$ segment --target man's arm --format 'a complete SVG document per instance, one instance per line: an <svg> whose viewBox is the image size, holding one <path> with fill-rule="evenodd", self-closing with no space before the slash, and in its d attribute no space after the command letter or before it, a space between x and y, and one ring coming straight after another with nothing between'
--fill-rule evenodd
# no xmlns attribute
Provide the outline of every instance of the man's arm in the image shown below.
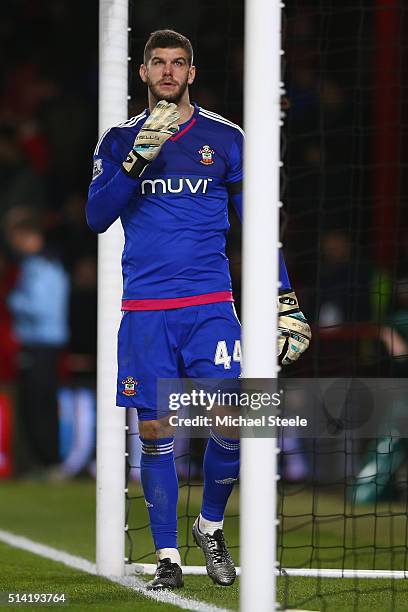
<svg viewBox="0 0 408 612"><path fill-rule="evenodd" d="M282 251L279 249L279 274L280 288L278 298L278 354L280 363L287 365L296 361L303 352L308 348L311 337L311 330L304 315L301 311L294 291L291 287ZM241 222L243 218L242 173L242 160L243 138L236 141L231 149L229 178L231 182L227 182L230 200L234 207Z"/></svg>
<svg viewBox="0 0 408 612"><path fill-rule="evenodd" d="M94 231L100 233L105 232L121 215L139 186L140 178L147 166L156 158L165 142L179 130L177 123L179 116L176 105L160 101L142 126L136 137L133 147L125 159L117 159L115 143L115 128L108 130L95 150L94 159L93 177L90 185L86 210L86 216L89 227Z"/></svg>
<svg viewBox="0 0 408 612"><path fill-rule="evenodd" d="M229 197L239 218L242 224L243 203L242 190L242 182L231 184L229 186ZM291 289L287 270L282 251L279 249L279 278L281 285L281 289ZM238 188L241 191L237 191Z"/></svg>
<svg viewBox="0 0 408 612"><path fill-rule="evenodd" d="M129 201L136 191L139 182L125 175L120 164L108 157L109 154L100 149L97 155L94 156L94 173L92 181L90 185L86 207L86 216L88 225L94 232L101 233L106 231L120 216L128 204Z"/></svg>

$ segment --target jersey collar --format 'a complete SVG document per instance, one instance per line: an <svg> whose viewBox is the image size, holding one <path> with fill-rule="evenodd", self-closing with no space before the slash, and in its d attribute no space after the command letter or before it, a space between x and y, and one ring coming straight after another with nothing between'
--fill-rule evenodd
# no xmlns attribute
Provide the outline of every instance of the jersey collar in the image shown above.
<svg viewBox="0 0 408 612"><path fill-rule="evenodd" d="M197 121L199 116L199 112L200 108L197 104L193 102L194 109L192 117L188 121L184 123L179 125L179 130L177 134L169 139L171 141L177 141L183 136L194 126ZM145 109L146 117L150 116L150 108Z"/></svg>
<svg viewBox="0 0 408 612"><path fill-rule="evenodd" d="M194 110L192 117L185 123L179 125L179 132L174 136L169 139L172 141L177 141L183 136L194 126L197 121L199 112L199 108L197 104L193 102Z"/></svg>

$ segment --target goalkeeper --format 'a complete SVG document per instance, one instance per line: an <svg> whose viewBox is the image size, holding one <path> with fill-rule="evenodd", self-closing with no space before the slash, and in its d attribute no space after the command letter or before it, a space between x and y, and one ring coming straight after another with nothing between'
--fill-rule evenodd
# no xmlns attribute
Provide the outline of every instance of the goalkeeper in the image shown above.
<svg viewBox="0 0 408 612"><path fill-rule="evenodd" d="M158 378L238 378L240 371L240 325L234 310L228 259L225 254L226 237L229 228L227 206L229 198L242 218L242 166L243 132L238 126L217 114L189 102L189 87L196 77L191 44L187 38L171 30L153 32L146 44L139 76L147 86L149 109L104 133L95 149L93 174L86 211L89 226L96 232L104 232L119 217L126 235L122 263L124 281L122 307L123 313L118 339L118 372L117 405L137 409L142 446L141 477L157 558L156 575L149 585L150 589L178 588L183 585L180 557L177 546L177 511L178 485L173 452L174 434L166 418L160 420L157 407L156 384ZM239 440L224 437L213 430L204 455L204 490L201 511L193 526L194 539L204 552L208 575L219 585L232 585L236 571L223 536L223 519L226 505L239 471ZM278 303L280 319L279 351L282 364L294 362L309 345L310 330L300 310L281 257L280 266L281 293Z"/></svg>

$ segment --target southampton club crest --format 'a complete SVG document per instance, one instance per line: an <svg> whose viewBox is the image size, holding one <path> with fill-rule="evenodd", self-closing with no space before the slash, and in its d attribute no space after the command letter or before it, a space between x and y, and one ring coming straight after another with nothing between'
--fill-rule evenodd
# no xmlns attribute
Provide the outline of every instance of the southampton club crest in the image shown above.
<svg viewBox="0 0 408 612"><path fill-rule="evenodd" d="M127 396L134 396L136 393L136 386L138 385L138 381L137 381L131 376L127 376L123 381L122 379L122 383L125 387L122 393Z"/></svg>
<svg viewBox="0 0 408 612"><path fill-rule="evenodd" d="M201 154L201 158L200 163L204 164L205 165L210 165L214 163L213 154L214 156L215 151L211 149L211 147L207 144L202 146L202 148L197 153Z"/></svg>

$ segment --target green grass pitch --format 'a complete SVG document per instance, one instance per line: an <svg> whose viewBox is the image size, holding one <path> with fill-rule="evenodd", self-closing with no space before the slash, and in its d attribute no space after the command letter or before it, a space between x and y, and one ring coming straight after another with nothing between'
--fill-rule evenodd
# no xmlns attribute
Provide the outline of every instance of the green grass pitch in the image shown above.
<svg viewBox="0 0 408 612"><path fill-rule="evenodd" d="M303 489L285 500L285 535L282 564L299 566L310 557L310 539L311 525L299 516L301 507L307 515L313 505L315 515L314 528L319 530L320 557L314 557L321 567L341 567L340 544L353 542L362 547L357 558L349 552L346 561L360 567L372 567L374 553L378 568L386 569L392 561L394 567L404 568L406 548L406 519L396 504L392 510L399 515L390 520L387 516L388 508L376 507L377 519L373 519L370 508L362 507L361 517L350 522L341 517L343 511L338 494L320 495L313 499L310 491ZM0 484L0 529L12 532L94 561L95 541L95 484L92 480L55 484L11 481ZM70 600L62 609L73 610L85 610L92 606L96 610L176 610L174 606L145 599L142 595L103 579L80 572L24 551L0 543L0 591L27 592L65 592ZM408 608L408 589L404 581L327 579L319 580L308 578L278 578L279 601L286 601L288 607L334 612L406 612ZM230 588L215 587L206 576L186 576L182 595L233 610L238 609L239 593L239 580ZM191 522L184 514L188 496L191 513L198 511L201 492L199 487L182 487L180 494L180 540L182 545L191 541L189 534ZM134 533L138 544L132 556L144 555L146 563L153 560L149 556L152 546L147 529L141 529ZM238 522L236 518L226 521L227 541L233 545L238 543ZM133 507L138 517L132 521L135 527L146 523L146 511L140 499ZM188 564L202 564L201 552L193 547L187 554ZM229 513L238 514L238 497L236 493L230 502ZM391 556L387 548L391 542L401 542L401 548L395 547ZM34 606L38 610L61 609L61 606ZM374 535L373 528L375 532L376 551L370 550ZM139 492L134 486L130 493L136 496ZM237 564L237 548L232 549Z"/></svg>

